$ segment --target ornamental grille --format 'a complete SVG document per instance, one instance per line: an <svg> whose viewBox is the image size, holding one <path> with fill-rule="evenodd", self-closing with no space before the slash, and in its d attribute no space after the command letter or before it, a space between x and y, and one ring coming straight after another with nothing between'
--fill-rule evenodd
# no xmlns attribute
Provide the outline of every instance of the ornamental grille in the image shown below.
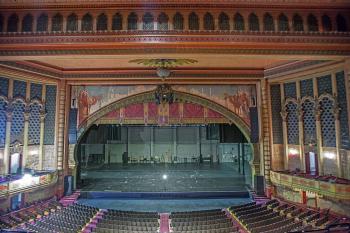
<svg viewBox="0 0 350 233"><path fill-rule="evenodd" d="M148 13L146 13L143 17L143 30L153 30L154 28L154 19L152 14Z"/></svg>
<svg viewBox="0 0 350 233"><path fill-rule="evenodd" d="M11 143L15 142L16 140L22 142L23 142L23 135L24 121L24 117L25 105L23 102L19 101L16 101L12 104L13 108L12 116L11 133Z"/></svg>
<svg viewBox="0 0 350 233"><path fill-rule="evenodd" d="M137 22L138 18L137 20L138 16L134 13L131 13L128 17L128 30L137 30Z"/></svg>
<svg viewBox="0 0 350 233"><path fill-rule="evenodd" d="M344 149L350 149L350 140L349 133L348 118L348 114L346 94L346 89L344 76L344 72L340 72L336 74L337 90L337 98L340 109L339 122L340 120L341 146Z"/></svg>
<svg viewBox="0 0 350 233"><path fill-rule="evenodd" d="M174 26L174 30L183 30L184 28L184 20L183 16L179 13L176 13L173 19Z"/></svg>
<svg viewBox="0 0 350 233"><path fill-rule="evenodd" d="M323 30L326 31L332 31L332 27L331 18L330 20L329 16L325 15L322 16L322 20Z"/></svg>
<svg viewBox="0 0 350 233"><path fill-rule="evenodd" d="M222 12L219 16L219 29L222 30L230 30L230 20L227 14L223 13Z"/></svg>
<svg viewBox="0 0 350 233"><path fill-rule="evenodd" d="M199 30L199 19L197 15L193 12L189 15L189 30Z"/></svg>
<svg viewBox="0 0 350 233"><path fill-rule="evenodd" d="M294 82L292 83L288 83L284 84L284 90L285 98L296 98L296 83Z"/></svg>
<svg viewBox="0 0 350 233"><path fill-rule="evenodd" d="M116 13L113 17L112 26L112 30L122 30L122 16L118 13ZM131 30L136 30L137 28L137 17L135 14L136 18L133 18L133 16L129 16L128 23L128 29Z"/></svg>
<svg viewBox="0 0 350 233"><path fill-rule="evenodd" d="M30 105L30 114L29 121L28 140L29 140L28 143L30 145L39 144L40 142L40 105L36 103Z"/></svg>
<svg viewBox="0 0 350 233"><path fill-rule="evenodd" d="M244 19L242 15L238 13L234 16L234 30L242 31L245 30Z"/></svg>
<svg viewBox="0 0 350 233"><path fill-rule="evenodd" d="M31 32L33 27L33 16L31 14L27 14L23 19L22 24L22 32Z"/></svg>
<svg viewBox="0 0 350 233"><path fill-rule="evenodd" d="M161 13L158 18L158 30L168 30L168 20L169 20L167 15L163 13Z"/></svg>
<svg viewBox="0 0 350 233"><path fill-rule="evenodd" d="M108 22L107 16L103 13L99 15L97 19L97 28L96 26L97 31L103 31L107 30L107 26ZM114 28L113 30L115 30Z"/></svg>
<svg viewBox="0 0 350 233"><path fill-rule="evenodd" d="M37 31L42 32L47 31L48 29L48 16L45 14L43 14L39 16L37 23Z"/></svg>
<svg viewBox="0 0 350 233"><path fill-rule="evenodd" d="M8 95L8 90L9 80L6 78L0 77L0 95L2 95L7 97Z"/></svg>
<svg viewBox="0 0 350 233"><path fill-rule="evenodd" d="M55 124L56 104L56 86L48 85L46 89L46 106L45 104L46 112L44 133L44 144L47 145L52 145L54 144L55 134Z"/></svg>
<svg viewBox="0 0 350 233"><path fill-rule="evenodd" d="M214 30L215 28L214 24L214 20L213 16L209 13L206 13L204 16L204 30Z"/></svg>
<svg viewBox="0 0 350 233"><path fill-rule="evenodd" d="M24 100L26 96L26 82L22 81L14 80L14 84L13 95L14 98L19 97L23 98Z"/></svg>
<svg viewBox="0 0 350 233"><path fill-rule="evenodd" d="M335 119L333 113L333 106L334 104L332 100L326 97L321 100L320 104L321 110L321 129L323 142L323 146L328 147L335 147L336 145L335 132Z"/></svg>
<svg viewBox="0 0 350 233"><path fill-rule="evenodd" d="M328 75L326 76L325 76L317 78L318 92L319 95L327 93L330 94L332 94L332 84L331 77L332 76Z"/></svg>
<svg viewBox="0 0 350 233"><path fill-rule="evenodd" d="M8 32L17 32L18 30L18 23L19 19L17 15L18 14L13 14L8 18L7 31Z"/></svg>
<svg viewBox="0 0 350 233"><path fill-rule="evenodd" d="M279 17L278 22L278 30L281 31L289 31L289 27L288 18L283 14L282 13Z"/></svg>
<svg viewBox="0 0 350 233"><path fill-rule="evenodd" d="M37 99L41 100L42 98L42 84L31 83L30 96L31 100L33 99Z"/></svg>
<svg viewBox="0 0 350 233"><path fill-rule="evenodd" d="M313 80L311 79L307 79L305 80L301 80L300 83L300 91L301 97L310 96L314 96L313 89Z"/></svg>
<svg viewBox="0 0 350 233"><path fill-rule="evenodd" d="M0 147L4 147L5 142L6 128L6 109L7 105L5 101L1 100L0 101Z"/></svg>
<svg viewBox="0 0 350 233"><path fill-rule="evenodd" d="M85 14L82 19L82 23L81 27L82 31L92 31L93 27L93 19L91 15L89 14Z"/></svg>
<svg viewBox="0 0 350 233"><path fill-rule="evenodd" d="M304 132L304 144L307 145L311 143L315 143L316 141L316 131L315 112L315 104L312 102L308 100L306 100L306 101L302 103L303 115L303 124Z"/></svg>
<svg viewBox="0 0 350 233"><path fill-rule="evenodd" d="M271 88L271 95L272 123L273 129L272 127L273 135L273 140L274 144L283 144L282 121L281 114L280 116L281 108L281 102L280 85L272 85Z"/></svg>
<svg viewBox="0 0 350 233"><path fill-rule="evenodd" d="M249 30L252 31L259 31L259 21L258 17L254 14L250 14L249 17Z"/></svg>
<svg viewBox="0 0 350 233"><path fill-rule="evenodd" d="M274 21L272 16L268 13L267 12L264 16L264 21L263 19L264 27L264 31L274 31Z"/></svg>
<svg viewBox="0 0 350 233"><path fill-rule="evenodd" d="M77 31L78 29L78 18L76 14L72 14L68 16L67 21L67 31Z"/></svg>
<svg viewBox="0 0 350 233"><path fill-rule="evenodd" d="M298 123L298 119L297 104L295 103L290 102L286 105L287 117L287 122L288 144L295 144L295 145L299 144L299 136Z"/></svg>
<svg viewBox="0 0 350 233"><path fill-rule="evenodd" d="M293 27L294 31L304 31L303 20L301 16L297 14L295 16L294 14L293 21Z"/></svg>
<svg viewBox="0 0 350 233"><path fill-rule="evenodd" d="M318 27L318 23L317 19L314 15L310 14L307 19L308 26L308 30L311 31L319 31Z"/></svg>
<svg viewBox="0 0 350 233"><path fill-rule="evenodd" d="M52 31L63 31L63 17L62 15L58 13L58 14L55 15L52 19Z"/></svg>

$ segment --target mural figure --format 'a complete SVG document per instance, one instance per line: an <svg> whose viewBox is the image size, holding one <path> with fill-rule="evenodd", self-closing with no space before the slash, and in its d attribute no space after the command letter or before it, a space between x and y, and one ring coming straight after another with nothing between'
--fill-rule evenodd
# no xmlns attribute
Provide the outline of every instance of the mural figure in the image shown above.
<svg viewBox="0 0 350 233"><path fill-rule="evenodd" d="M90 98L88 91L84 89L85 90L81 90L78 96L78 108L79 116L78 123L79 125L89 116L90 112L90 108L97 103L97 101L101 99L101 97L99 96L91 96Z"/></svg>

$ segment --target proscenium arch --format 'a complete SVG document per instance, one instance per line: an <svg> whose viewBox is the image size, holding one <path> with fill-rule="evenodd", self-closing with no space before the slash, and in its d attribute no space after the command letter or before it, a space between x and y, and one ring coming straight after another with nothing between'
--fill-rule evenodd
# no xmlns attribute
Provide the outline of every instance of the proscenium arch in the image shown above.
<svg viewBox="0 0 350 233"><path fill-rule="evenodd" d="M188 102L200 105L207 108L217 112L224 116L230 123L234 124L238 127L245 137L247 141L251 146L252 150L251 166L252 166L252 177L255 173L255 166L252 164L260 160L255 153L257 152L253 145L250 141L250 128L248 124L239 116L235 113L227 108L209 99L192 94L184 92L178 91L173 90L174 98L174 102ZM110 112L114 110L122 108L132 104L148 102L154 102L155 100L154 90L145 92L126 97L111 103L103 107L94 113L85 120L82 127L79 131L79 136L74 148L74 160L78 162L77 154L78 146L83 137L88 130L101 118Z"/></svg>

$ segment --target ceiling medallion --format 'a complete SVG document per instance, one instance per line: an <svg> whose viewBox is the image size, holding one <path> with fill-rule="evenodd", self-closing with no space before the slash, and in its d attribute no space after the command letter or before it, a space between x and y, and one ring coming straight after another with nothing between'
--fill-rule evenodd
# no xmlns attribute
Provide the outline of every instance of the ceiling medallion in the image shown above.
<svg viewBox="0 0 350 233"><path fill-rule="evenodd" d="M170 68L172 68L184 65L196 63L199 61L192 59L177 59L163 58L161 59L138 59L130 60L129 63L132 63L141 64L149 67L156 68L156 72L159 78L160 77L165 83L165 79L171 74L171 72ZM173 103L174 99L174 96L173 91L170 85L163 83L165 84L158 85L155 91L155 100L158 105L162 105L169 104Z"/></svg>
<svg viewBox="0 0 350 233"><path fill-rule="evenodd" d="M159 77L164 81L171 73L170 67L171 68L172 68L184 65L196 63L199 61L192 59L177 59L163 58L161 59L138 59L130 60L129 63L133 63L140 64L150 67L157 68L156 72Z"/></svg>

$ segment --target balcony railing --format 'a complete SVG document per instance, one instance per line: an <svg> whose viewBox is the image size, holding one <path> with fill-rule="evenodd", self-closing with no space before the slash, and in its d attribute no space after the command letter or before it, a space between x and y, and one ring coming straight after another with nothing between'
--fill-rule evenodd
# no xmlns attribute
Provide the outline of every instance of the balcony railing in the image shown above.
<svg viewBox="0 0 350 233"><path fill-rule="evenodd" d="M329 179L328 181L322 180L322 178L315 177L309 176L311 177L303 177L297 174L297 175L280 172L271 171L270 175L271 177L271 182L276 185L285 186L290 188L303 190L312 192L316 193L320 195L326 196L338 199L343 199L350 200L350 182L338 182L333 179Z"/></svg>

